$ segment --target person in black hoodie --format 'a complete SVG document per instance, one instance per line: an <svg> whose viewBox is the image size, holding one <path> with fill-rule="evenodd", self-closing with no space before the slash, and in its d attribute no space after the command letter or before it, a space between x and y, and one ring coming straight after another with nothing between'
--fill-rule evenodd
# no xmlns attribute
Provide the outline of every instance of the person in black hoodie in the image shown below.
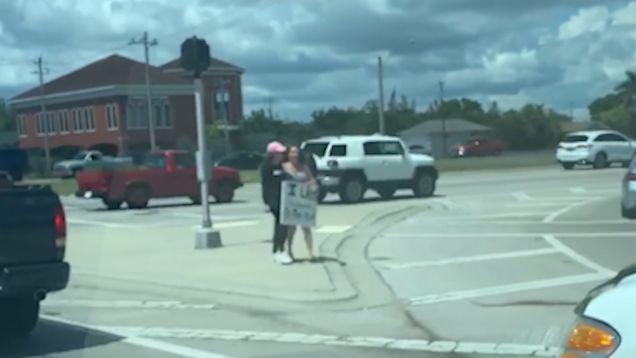
<svg viewBox="0 0 636 358"><path fill-rule="evenodd" d="M274 218L273 255L274 261L280 264L289 264L293 262L290 256L285 250L285 242L288 231L288 227L280 223L280 217L281 183L287 176L281 165L285 160L285 155L287 148L282 144L278 142L270 142L267 147L267 155L260 168L260 174L262 190L262 196L265 203L269 208Z"/></svg>

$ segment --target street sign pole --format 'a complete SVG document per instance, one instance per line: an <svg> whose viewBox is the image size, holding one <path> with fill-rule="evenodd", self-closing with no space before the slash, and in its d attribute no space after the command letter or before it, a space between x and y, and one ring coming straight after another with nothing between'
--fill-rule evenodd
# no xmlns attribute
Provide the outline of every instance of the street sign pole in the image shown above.
<svg viewBox="0 0 636 358"><path fill-rule="evenodd" d="M202 229L207 229L212 228L212 222L210 217L209 204L209 180L210 175L208 166L207 143L205 134L205 130L203 104L203 82L200 78L194 77L195 103L197 130L198 147L197 156L197 177L200 183L200 188L202 211L203 216L202 225Z"/></svg>
<svg viewBox="0 0 636 358"><path fill-rule="evenodd" d="M204 94L203 82L201 78L201 73L210 66L210 58L209 47L204 40L193 37L184 41L181 46L181 64L184 69L193 73L193 78L196 122L197 126L197 133L198 149L196 157L197 165L197 177L200 183L200 189L202 212L202 222L195 235L195 249L200 249L213 248L222 246L220 233L214 229L210 215L209 202L209 191L210 171L206 139L206 133L203 104Z"/></svg>

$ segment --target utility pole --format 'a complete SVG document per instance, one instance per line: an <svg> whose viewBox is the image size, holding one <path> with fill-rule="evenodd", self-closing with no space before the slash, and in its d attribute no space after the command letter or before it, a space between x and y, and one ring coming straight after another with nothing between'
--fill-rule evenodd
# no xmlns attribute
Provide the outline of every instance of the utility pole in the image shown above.
<svg viewBox="0 0 636 358"><path fill-rule="evenodd" d="M446 157L447 155L448 148L447 147L447 141L446 120L445 115L440 111L442 126L442 146L443 150L442 153L442 157ZM444 101L444 88L445 84L443 80L439 80L439 87L440 103L439 105L441 110L443 105Z"/></svg>
<svg viewBox="0 0 636 358"><path fill-rule="evenodd" d="M49 140L49 133L51 130L51 124L47 115L46 114L46 101L44 85L44 77L45 71L48 75L48 69L43 68L43 61L41 56L34 61L34 63L37 67L37 70L33 72L38 75L39 83L40 105L40 117L42 121L44 132L44 143L45 161L46 167L45 174L49 175L51 167L50 147ZM36 120L37 122L37 115Z"/></svg>
<svg viewBox="0 0 636 358"><path fill-rule="evenodd" d="M150 68L149 53L149 47L156 46L159 42L155 39L150 40L148 36L148 32L144 32L142 36L138 39L132 38L128 45L136 45L140 44L144 46L145 64L145 84L147 111L147 117L151 150L156 150L156 144L154 122L152 114L152 103L150 85L149 66Z"/></svg>
<svg viewBox="0 0 636 358"><path fill-rule="evenodd" d="M270 120L272 120L274 119L273 112L273 104L274 100L272 97L268 97L268 116Z"/></svg>
<svg viewBox="0 0 636 358"><path fill-rule="evenodd" d="M217 103L220 103L219 113L217 113L217 116L220 116L223 122L224 143L225 153L226 155L230 153L231 150L229 136L229 122L228 118L229 114L229 110L226 105L229 104L229 92L227 86L230 82L227 80L223 80L218 83L217 89L217 94L216 92Z"/></svg>
<svg viewBox="0 0 636 358"><path fill-rule="evenodd" d="M378 55L378 74L379 96L378 110L379 118L379 130L380 134L385 134L385 130L384 107L384 102L383 69L383 64L382 57Z"/></svg>

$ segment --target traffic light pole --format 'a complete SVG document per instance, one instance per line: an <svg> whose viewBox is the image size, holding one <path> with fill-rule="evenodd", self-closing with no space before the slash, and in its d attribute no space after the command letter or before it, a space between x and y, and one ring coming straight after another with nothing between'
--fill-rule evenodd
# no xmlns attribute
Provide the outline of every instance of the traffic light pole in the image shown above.
<svg viewBox="0 0 636 358"><path fill-rule="evenodd" d="M184 41L181 46L181 63L183 68L193 73L194 96L197 131L198 150L196 155L197 163L197 178L200 184L200 189L202 212L202 220L201 227L197 229L195 237L195 249L202 249L213 248L222 246L220 233L214 229L210 215L209 198L209 184L211 173L207 149L206 132L203 101L204 97L204 88L201 73L209 67L210 61L209 47L204 40L193 37Z"/></svg>

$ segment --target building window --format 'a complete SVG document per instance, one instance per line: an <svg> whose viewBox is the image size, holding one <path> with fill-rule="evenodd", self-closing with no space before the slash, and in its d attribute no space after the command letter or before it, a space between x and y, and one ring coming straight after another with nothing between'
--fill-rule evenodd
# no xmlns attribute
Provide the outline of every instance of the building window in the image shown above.
<svg viewBox="0 0 636 358"><path fill-rule="evenodd" d="M146 113L146 104L145 100L131 100L127 106L126 120L128 129L143 129L147 128L148 124Z"/></svg>
<svg viewBox="0 0 636 358"><path fill-rule="evenodd" d="M61 134L66 134L70 132L70 129L69 114L68 110L63 110L58 112L59 122L59 130Z"/></svg>
<svg viewBox="0 0 636 358"><path fill-rule="evenodd" d="M36 114L36 131L37 135L44 135L46 131L46 126L45 115L41 112Z"/></svg>
<svg viewBox="0 0 636 358"><path fill-rule="evenodd" d="M19 136L26 137L28 133L27 130L27 125L26 116L24 115L18 115L16 118L16 123L17 131Z"/></svg>
<svg viewBox="0 0 636 358"><path fill-rule="evenodd" d="M81 109L82 117L82 122L84 123L84 127L87 132L94 132L95 130L95 117L94 108L92 107L85 107Z"/></svg>
<svg viewBox="0 0 636 358"><path fill-rule="evenodd" d="M106 112L107 126L108 130L115 130L118 128L119 124L118 112L118 108L116 104L110 104L106 106Z"/></svg>
<svg viewBox="0 0 636 358"><path fill-rule="evenodd" d="M57 131L57 126L55 112L47 112L46 115L46 119L48 131L49 134L55 134Z"/></svg>
<svg viewBox="0 0 636 358"><path fill-rule="evenodd" d="M82 119L81 112L78 108L74 108L73 110L72 108L73 126L73 130L76 134L77 133L83 132L84 128Z"/></svg>
<svg viewBox="0 0 636 358"><path fill-rule="evenodd" d="M161 99L155 99L153 102L153 113L154 127L162 129L169 129L173 127L172 113L170 104L167 99L163 98Z"/></svg>

